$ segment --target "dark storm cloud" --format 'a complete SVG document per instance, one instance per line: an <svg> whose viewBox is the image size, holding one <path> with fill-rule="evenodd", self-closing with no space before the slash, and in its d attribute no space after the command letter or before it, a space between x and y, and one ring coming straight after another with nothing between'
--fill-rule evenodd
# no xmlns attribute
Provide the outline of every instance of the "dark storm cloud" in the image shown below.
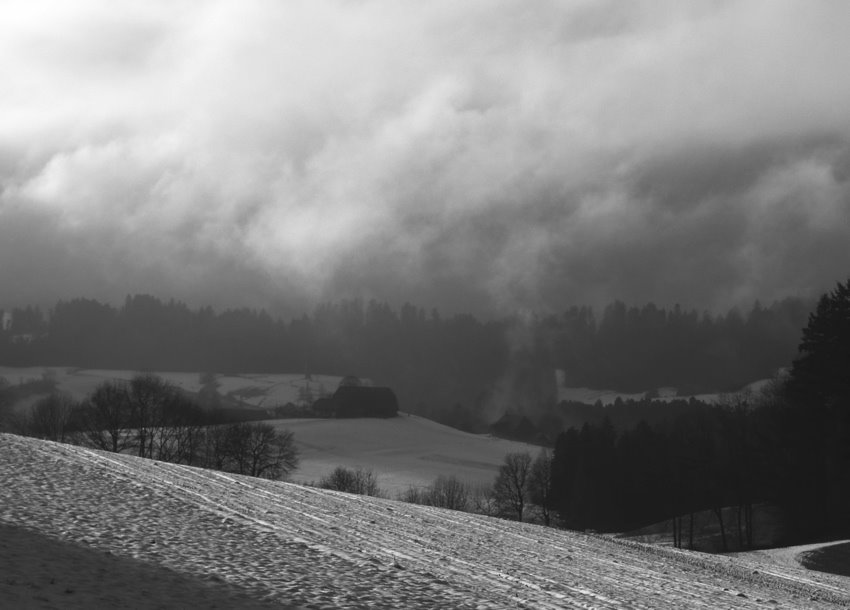
<svg viewBox="0 0 850 610"><path fill-rule="evenodd" d="M846 275L850 259L850 81L845 78L850 5L842 2L540 2L327 2L150 2L118 11L109 2L14 2L0 28L0 73L6 86L0 94L0 262L5 305L79 295L117 299L129 292L148 292L203 303L297 308L319 300L355 295L463 310L556 309L572 303L601 304L614 298L714 308L824 290Z"/></svg>

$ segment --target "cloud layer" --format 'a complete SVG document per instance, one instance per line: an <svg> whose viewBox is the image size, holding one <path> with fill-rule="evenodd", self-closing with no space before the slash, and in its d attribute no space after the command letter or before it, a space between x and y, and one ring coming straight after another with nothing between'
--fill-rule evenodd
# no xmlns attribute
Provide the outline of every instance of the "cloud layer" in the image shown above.
<svg viewBox="0 0 850 610"><path fill-rule="evenodd" d="M263 2L152 2L116 8L112 2L27 2L14 3L0 26L0 278L6 305L82 295L114 300L126 293L147 292L202 303L297 309L320 300L356 295L480 312L557 309L575 303L603 303L611 299L715 308L825 290L850 270L850 81L847 77L849 3L772 1L638 2L480 0L399 4L388 0Z"/></svg>

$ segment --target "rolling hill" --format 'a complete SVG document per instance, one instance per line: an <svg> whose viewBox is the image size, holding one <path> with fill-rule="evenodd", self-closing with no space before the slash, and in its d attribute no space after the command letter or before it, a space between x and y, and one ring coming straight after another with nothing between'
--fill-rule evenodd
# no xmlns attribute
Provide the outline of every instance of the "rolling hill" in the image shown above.
<svg viewBox="0 0 850 610"><path fill-rule="evenodd" d="M111 599L113 606L150 608L154 599L195 600L197 607L229 607L237 597L257 605L314 608L801 608L832 608L850 606L850 579L786 566L673 550L467 514L162 463L0 433L0 529L24 541L17 546L4 537L0 563L0 606L81 608L92 599ZM88 579L55 591L55 582L67 582L75 566L51 563L51 552L72 553L80 563L109 557ZM27 560L40 567L39 576L18 575ZM25 541L46 539L42 556ZM127 582L127 567L148 577Z"/></svg>
<svg viewBox="0 0 850 610"><path fill-rule="evenodd" d="M466 433L421 417L401 413L398 417L386 419L363 418L353 419L302 419L269 421L276 427L292 431L301 455L301 463L291 480L298 482L317 481L337 466L360 467L371 470L378 476L380 487L393 496L411 486L428 486L439 475L453 475L462 481L473 484L491 484L506 453L528 451L534 457L541 447L482 435Z"/></svg>

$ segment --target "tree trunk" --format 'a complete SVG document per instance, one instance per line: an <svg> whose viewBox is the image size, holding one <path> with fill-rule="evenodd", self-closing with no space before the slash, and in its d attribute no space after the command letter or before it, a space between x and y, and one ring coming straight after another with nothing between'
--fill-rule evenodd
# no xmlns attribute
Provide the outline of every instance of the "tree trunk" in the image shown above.
<svg viewBox="0 0 850 610"><path fill-rule="evenodd" d="M689 549L692 550L694 549L694 513L690 511L689 516Z"/></svg>
<svg viewBox="0 0 850 610"><path fill-rule="evenodd" d="M754 544L753 521L753 507L751 502L748 502L745 506L746 532L747 544L749 549L752 549Z"/></svg>
<svg viewBox="0 0 850 610"><path fill-rule="evenodd" d="M744 540L742 520L743 516L743 502L739 502L737 509L737 529L739 550L744 549Z"/></svg>
<svg viewBox="0 0 850 610"><path fill-rule="evenodd" d="M722 507L718 507L714 511L718 519L721 533L722 551L724 552L728 551L726 536L722 511Z"/></svg>

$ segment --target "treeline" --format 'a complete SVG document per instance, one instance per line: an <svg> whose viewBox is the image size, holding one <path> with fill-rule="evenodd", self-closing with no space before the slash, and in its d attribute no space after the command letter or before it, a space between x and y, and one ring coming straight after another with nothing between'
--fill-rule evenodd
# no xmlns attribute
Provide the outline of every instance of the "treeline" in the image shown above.
<svg viewBox="0 0 850 610"><path fill-rule="evenodd" d="M756 518L757 507L774 506L782 516L782 543L789 544L850 536L850 341L850 280L821 298L804 329L791 369L758 391L725 395L716 406L692 399L667 402L620 401L609 407L576 403L560 405L560 413L575 423L557 437L553 453L543 449L535 459L528 452L507 455L492 486L475 489L451 477L440 477L428 488L409 488L399 499L417 503L557 525L573 529L624 532L665 521L672 522L673 541L677 546L694 548L696 515L713 514L718 534L713 550L754 548L759 528L778 526ZM360 480L340 469L332 483L333 488L368 494L349 482Z"/></svg>
<svg viewBox="0 0 850 610"><path fill-rule="evenodd" d="M753 546L753 506L765 502L780 507L785 513L790 541L850 535L850 397L850 280L822 298L803 332L798 355L788 373L756 396L733 395L719 405L703 405L692 401L677 412L664 413L660 406L645 412L656 417L618 428L607 418L561 434L557 440L552 461L551 501L564 527L621 532L666 519L677 518L674 530L681 546L686 535L691 543L694 512L712 510L717 517L723 549L736 537L737 547ZM723 507L737 507L734 531L727 532Z"/></svg>
<svg viewBox="0 0 850 610"><path fill-rule="evenodd" d="M285 476L298 466L298 454L291 432L278 429L268 423L234 420L234 413L221 409L204 409L173 385L154 375L145 374L136 376L128 382L116 380L103 382L86 398L78 402L66 394L54 391L37 401L28 412L11 414L0 411L0 429L48 440L86 446L105 451L265 478L277 479ZM8 388L0 387L0 401L3 396ZM49 378L39 383L49 384Z"/></svg>
<svg viewBox="0 0 850 610"><path fill-rule="evenodd" d="M790 364L809 307L802 300L788 299L766 307L758 303L744 315L734 309L723 316L654 306L630 307L619 301L607 306L599 319L589 307L574 307L552 316L514 316L485 322L467 314L448 317L407 304L396 310L385 303L355 299L322 305L312 313L285 322L261 310L237 309L218 313L207 307L192 310L183 303L137 294L116 307L89 299L62 300L46 313L33 306L11 310L12 327L0 332L0 363L11 366L65 366L138 370L233 372L311 372L368 377L397 391L402 408L468 429L477 429L508 408L547 409L557 402L556 370L564 371L560 383L633 392L674 385L683 394L736 389L753 380L772 376L779 368Z"/></svg>

